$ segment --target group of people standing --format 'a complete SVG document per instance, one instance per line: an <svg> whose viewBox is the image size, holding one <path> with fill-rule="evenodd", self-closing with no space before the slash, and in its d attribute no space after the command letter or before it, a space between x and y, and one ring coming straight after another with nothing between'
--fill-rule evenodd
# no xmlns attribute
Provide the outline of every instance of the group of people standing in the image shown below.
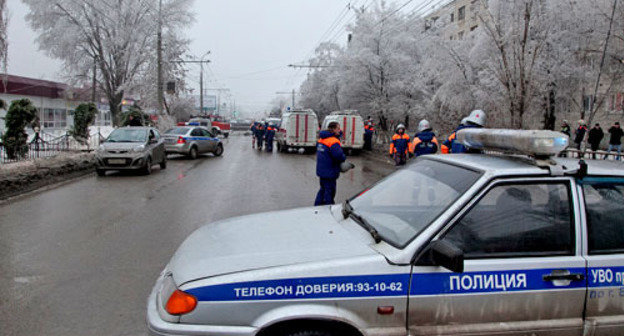
<svg viewBox="0 0 624 336"><path fill-rule="evenodd" d="M271 123L253 122L250 128L252 135L252 148L260 150L261 151L264 146L267 152L273 152L273 144L275 136L277 130L275 124Z"/></svg>
<svg viewBox="0 0 624 336"><path fill-rule="evenodd" d="M440 149L442 154L463 153L468 149L456 140L456 133L462 129L469 128L480 128L485 126L486 116L485 112L479 110L475 110L466 118L461 123L451 135L440 145L430 124L427 120L421 120L418 127L418 133L414 136L413 141L410 141L410 136L406 133L406 129L403 124L399 124L396 128L396 132L391 141L389 154L394 160L396 166L406 165L408 158L417 157L423 155L436 154Z"/></svg>
<svg viewBox="0 0 624 336"><path fill-rule="evenodd" d="M577 150L580 150L587 134L587 142L592 152L592 158L596 160L596 151L599 150L601 143L605 135L599 123L596 123L592 128L588 130L585 120L578 120L578 126L574 135L574 145ZM604 155L603 159L606 159L612 150L618 151L616 159L620 161L620 157L622 144L621 140L624 135L624 132L621 128L619 122L615 122L608 131L610 135L609 144L607 150L608 154ZM571 131L570 126L567 120L564 120L561 128L561 132L571 137Z"/></svg>

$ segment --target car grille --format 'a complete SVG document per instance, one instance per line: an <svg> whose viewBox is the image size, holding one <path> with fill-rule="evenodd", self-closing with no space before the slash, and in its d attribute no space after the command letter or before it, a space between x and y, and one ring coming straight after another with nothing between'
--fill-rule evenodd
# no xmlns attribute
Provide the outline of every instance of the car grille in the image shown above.
<svg viewBox="0 0 624 336"><path fill-rule="evenodd" d="M127 150L109 150L108 153L115 154L124 154L130 152Z"/></svg>

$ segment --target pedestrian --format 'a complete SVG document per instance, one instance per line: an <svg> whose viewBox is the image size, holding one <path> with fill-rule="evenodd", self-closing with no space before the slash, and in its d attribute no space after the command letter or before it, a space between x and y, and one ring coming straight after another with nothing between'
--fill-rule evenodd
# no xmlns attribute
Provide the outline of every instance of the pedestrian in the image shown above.
<svg viewBox="0 0 624 336"><path fill-rule="evenodd" d="M252 149L255 149L256 145L256 137L257 127L258 123L254 121L250 127L252 142Z"/></svg>
<svg viewBox="0 0 624 336"><path fill-rule="evenodd" d="M450 136L442 143L441 150L442 154L453 154L464 153L469 150L462 144L456 140L457 132L463 129L468 128L481 128L485 127L486 121L486 113L481 110L473 110L469 116L462 120L462 122Z"/></svg>
<svg viewBox="0 0 624 336"><path fill-rule="evenodd" d="M581 145L585 137L586 131L587 133L587 128L584 120L582 119L578 121L579 125L575 132L575 139L574 137L575 148L580 151L581 147ZM579 156L580 158L580 154L579 152Z"/></svg>
<svg viewBox="0 0 624 336"><path fill-rule="evenodd" d="M421 120L419 124L418 129L419 133L416 134L412 143L410 147L410 156L415 156L417 157L423 155L435 154L438 150L439 144L434 132L433 132L429 122L426 120Z"/></svg>
<svg viewBox="0 0 624 336"><path fill-rule="evenodd" d="M592 154L592 158L596 160L596 151L600 149L599 148L601 142L604 137L604 133L599 124L597 122L594 127L590 130L588 136L588 140L587 140L593 153Z"/></svg>
<svg viewBox="0 0 624 336"><path fill-rule="evenodd" d="M273 152L273 143L275 135L276 130L274 124L270 123L266 129L265 135L266 147L266 151L269 152Z"/></svg>
<svg viewBox="0 0 624 336"><path fill-rule="evenodd" d="M263 149L263 144L265 133L265 129L263 124L261 123L260 122L257 126L256 131L256 141L258 151Z"/></svg>
<svg viewBox="0 0 624 336"><path fill-rule="evenodd" d="M567 135L569 137L571 137L571 129L567 120L563 120L561 127L561 131L560 132Z"/></svg>
<svg viewBox="0 0 624 336"><path fill-rule="evenodd" d="M610 134L610 139L608 149L609 154L613 149L617 150L617 154L616 160L620 161L621 145L621 139L624 135L624 131L621 128L619 122L615 122L614 124L608 131ZM603 157L606 161L608 154Z"/></svg>
<svg viewBox="0 0 624 336"><path fill-rule="evenodd" d="M135 118L131 113L128 117L128 125L134 127L138 127L143 126L141 121L139 118Z"/></svg>
<svg viewBox="0 0 624 336"><path fill-rule="evenodd" d="M320 180L320 189L317 194L315 202L315 206L330 205L335 203L334 198L335 198L337 181L341 171L340 164L346 161L346 157L342 149L339 138L341 133L339 122L330 122L327 129L320 132L317 147L317 175Z"/></svg>
<svg viewBox="0 0 624 336"><path fill-rule="evenodd" d="M371 151L372 151L373 135L374 137L375 129L373 125L372 122L368 121L365 126L364 141L364 150Z"/></svg>
<svg viewBox="0 0 624 336"><path fill-rule="evenodd" d="M396 132L392 138L389 152L391 157L393 157L395 161L395 166L401 166L406 164L409 151L410 136L406 134L406 130L404 124L399 124L396 129Z"/></svg>

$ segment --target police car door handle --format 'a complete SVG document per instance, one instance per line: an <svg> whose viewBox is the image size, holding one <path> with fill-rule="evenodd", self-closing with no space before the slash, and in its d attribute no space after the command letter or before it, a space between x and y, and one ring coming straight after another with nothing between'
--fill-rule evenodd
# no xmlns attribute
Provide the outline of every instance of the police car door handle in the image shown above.
<svg viewBox="0 0 624 336"><path fill-rule="evenodd" d="M568 280L569 281L581 281L585 279L585 276L582 274L548 274L543 276L543 280L546 281Z"/></svg>

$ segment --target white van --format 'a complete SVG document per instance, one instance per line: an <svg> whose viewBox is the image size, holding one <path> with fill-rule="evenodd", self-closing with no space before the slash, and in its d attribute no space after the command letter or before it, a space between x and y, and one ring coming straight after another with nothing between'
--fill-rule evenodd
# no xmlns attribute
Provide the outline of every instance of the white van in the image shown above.
<svg viewBox="0 0 624 336"><path fill-rule="evenodd" d="M310 109L305 110L291 110L283 112L279 130L276 136L277 146L278 151L283 152L296 150L305 151L313 151L316 149L318 133L318 118L315 112Z"/></svg>
<svg viewBox="0 0 624 336"><path fill-rule="evenodd" d="M343 136L341 139L342 148L352 152L362 150L364 146L364 123L363 119L356 110L344 110L342 111L337 111L333 112L325 118L322 125L322 129L326 129L330 122L338 122L343 132Z"/></svg>

